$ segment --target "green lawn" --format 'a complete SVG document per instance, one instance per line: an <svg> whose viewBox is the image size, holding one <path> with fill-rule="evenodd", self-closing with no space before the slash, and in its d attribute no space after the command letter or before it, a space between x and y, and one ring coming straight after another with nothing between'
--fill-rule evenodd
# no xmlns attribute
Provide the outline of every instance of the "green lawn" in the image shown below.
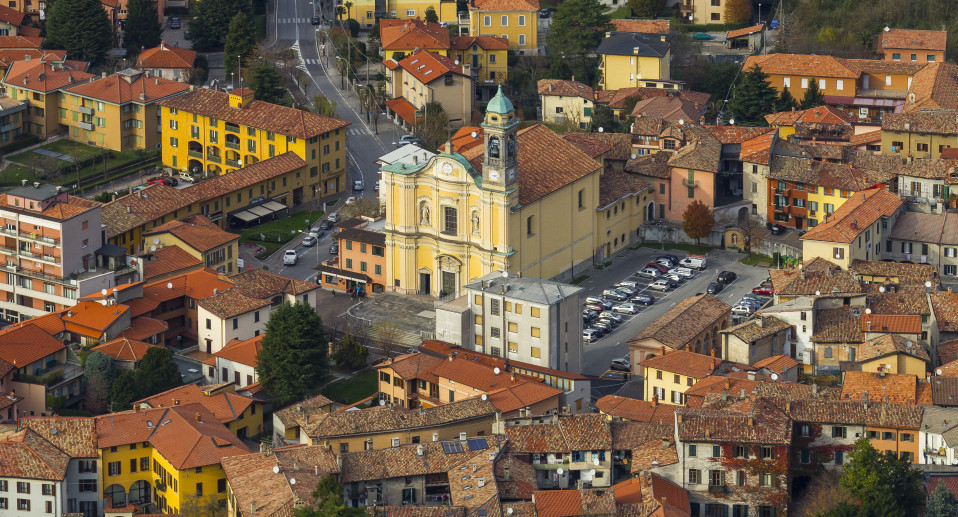
<svg viewBox="0 0 958 517"><path fill-rule="evenodd" d="M752 252L751 259L747 256L739 261L746 265L757 265L761 264L768 265L772 264L773 258L768 256Z"/></svg>
<svg viewBox="0 0 958 517"><path fill-rule="evenodd" d="M627 19L632 17L631 7L627 6L624 6L610 13L610 19Z"/></svg>
<svg viewBox="0 0 958 517"><path fill-rule="evenodd" d="M279 249L286 243L305 231L323 215L323 211L311 211L297 213L289 217L269 222L246 230L241 233L240 242L252 242L263 247L267 250L261 255L267 256Z"/></svg>
<svg viewBox="0 0 958 517"><path fill-rule="evenodd" d="M713 248L707 245L697 246L693 244L665 243L664 248L666 251L671 250L679 250L694 254L706 254ZM650 241L648 242L644 242L639 246L643 247L657 249L663 249L662 243Z"/></svg>
<svg viewBox="0 0 958 517"><path fill-rule="evenodd" d="M27 151L7 158L12 164L0 171L0 186L20 185L22 178L30 181L39 180L70 185L77 184L77 172L72 162L57 159L39 154L32 151ZM159 150L117 152L68 140L62 139L44 145L40 148L73 157L80 161L108 156L106 166L99 160L78 170L81 186L87 186L95 180L103 177L104 169L113 170L148 157L159 158ZM47 171L57 167L61 168L59 176L51 172L36 174L34 168Z"/></svg>
<svg viewBox="0 0 958 517"><path fill-rule="evenodd" d="M372 370L328 386L321 393L333 401L349 405L369 397L377 392L378 384L378 376L376 371Z"/></svg>
<svg viewBox="0 0 958 517"><path fill-rule="evenodd" d="M39 148L73 157L79 160L84 160L101 154L101 149L96 147L87 145L69 140L61 139L42 146ZM9 160L30 166L41 167L49 163L49 158L33 151L27 151L8 158Z"/></svg>

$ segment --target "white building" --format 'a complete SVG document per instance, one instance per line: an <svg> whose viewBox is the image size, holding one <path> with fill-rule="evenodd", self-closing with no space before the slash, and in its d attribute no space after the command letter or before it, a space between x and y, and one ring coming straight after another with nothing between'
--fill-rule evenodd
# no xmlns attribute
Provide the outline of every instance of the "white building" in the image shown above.
<svg viewBox="0 0 958 517"><path fill-rule="evenodd" d="M99 462L96 440L95 420L83 417L32 417L19 419L20 428L27 428L41 436L70 457L64 483L66 503L64 513L79 513L86 517L96 517L102 514L100 503L101 486L98 471Z"/></svg>
<svg viewBox="0 0 958 517"><path fill-rule="evenodd" d="M21 517L57 516L66 513L67 494L66 490L68 466L70 462L70 456L30 429L21 429L0 434L0 458L17 458L17 461L0 461L0 514Z"/></svg>
<svg viewBox="0 0 958 517"><path fill-rule="evenodd" d="M933 406L926 406L923 411L921 427L919 431L919 454L918 463L924 464L951 465L958 465L958 458L955 450L958 446L958 408L945 408Z"/></svg>
<svg viewBox="0 0 958 517"><path fill-rule="evenodd" d="M437 308L436 338L495 356L578 374L583 366L582 335L582 322L579 295L582 289L572 285L529 277L520 277L510 273L494 272L464 286L465 300L461 297Z"/></svg>
<svg viewBox="0 0 958 517"><path fill-rule="evenodd" d="M793 327L782 349L774 352L794 358L807 365L812 364L814 346L810 340L814 332L814 321L815 317L814 304L814 297L800 296L762 310L757 313L763 316L773 316Z"/></svg>
<svg viewBox="0 0 958 517"><path fill-rule="evenodd" d="M204 362L206 369L204 373L208 381L212 384L233 382L237 390L259 382L256 370L256 361L257 355L262 346L261 342L266 334L259 334L258 336L245 340L235 340L227 343L225 347L217 352L209 359Z"/></svg>

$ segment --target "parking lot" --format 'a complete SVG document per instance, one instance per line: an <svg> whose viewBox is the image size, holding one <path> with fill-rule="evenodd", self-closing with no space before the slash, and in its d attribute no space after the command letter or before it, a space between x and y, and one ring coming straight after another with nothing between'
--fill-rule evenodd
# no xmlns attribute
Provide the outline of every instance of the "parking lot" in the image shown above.
<svg viewBox="0 0 958 517"><path fill-rule="evenodd" d="M650 248L640 248L620 253L609 268L594 271L591 277L579 285L585 289L582 300L592 296L601 297L604 290L612 288L618 283L625 280L637 282L637 293L651 294L655 299L651 306L639 305L639 311L634 314L620 314L624 322L593 343L583 343L585 354L585 367L583 373L608 378L622 378L622 372L609 369L612 359L628 357L628 341L683 299L705 293L709 284L716 281L716 276L722 271L736 272L736 278L715 296L733 306L744 296L768 277L767 268L743 265L739 261L744 255L731 251L717 250L707 255L707 264L705 270L694 270L694 277L683 282L676 288L663 292L649 289L652 279L639 277L636 273L648 263L665 254L676 255L681 261L688 253L675 250L658 250ZM745 320L747 316L733 318L733 324Z"/></svg>

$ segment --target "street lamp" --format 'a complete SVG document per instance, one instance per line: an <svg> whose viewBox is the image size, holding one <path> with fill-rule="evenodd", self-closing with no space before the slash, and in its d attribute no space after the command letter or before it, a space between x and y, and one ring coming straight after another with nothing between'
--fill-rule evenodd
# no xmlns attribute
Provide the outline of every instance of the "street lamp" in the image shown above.
<svg viewBox="0 0 958 517"><path fill-rule="evenodd" d="M762 23L761 20L761 5L762 5L759 1L758 6L758 23L759 25Z"/></svg>
<svg viewBox="0 0 958 517"><path fill-rule="evenodd" d="M241 63L241 55L237 55L238 70L238 74L240 77L241 84L242 86Z"/></svg>

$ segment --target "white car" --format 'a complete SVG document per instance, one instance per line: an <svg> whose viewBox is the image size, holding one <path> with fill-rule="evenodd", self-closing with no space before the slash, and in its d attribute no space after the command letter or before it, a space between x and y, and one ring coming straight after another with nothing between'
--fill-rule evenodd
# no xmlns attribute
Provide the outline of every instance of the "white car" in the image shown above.
<svg viewBox="0 0 958 517"><path fill-rule="evenodd" d="M318 240L313 234L309 234L303 238L302 245L305 247L311 247L316 245L318 241Z"/></svg>
<svg viewBox="0 0 958 517"><path fill-rule="evenodd" d="M345 204L348 206L356 203L356 197L351 196L346 199Z"/></svg>
<svg viewBox="0 0 958 517"><path fill-rule="evenodd" d="M683 267L677 267L669 270L668 273L670 274L674 274L685 279L690 279L695 277L694 273L691 269Z"/></svg>
<svg viewBox="0 0 958 517"><path fill-rule="evenodd" d="M629 371L631 368L630 360L623 358L619 359L613 359L610 364L610 369L615 370Z"/></svg>
<svg viewBox="0 0 958 517"><path fill-rule="evenodd" d="M668 291L671 287L669 283L665 280L657 280L649 285L649 289L661 291Z"/></svg>
<svg viewBox="0 0 958 517"><path fill-rule="evenodd" d="M187 172L181 172L178 176L179 180L191 183L195 183L195 179L194 176Z"/></svg>
<svg viewBox="0 0 958 517"><path fill-rule="evenodd" d="M673 273L668 273L664 275L664 278L670 279L678 283L684 282L685 278L677 274Z"/></svg>
<svg viewBox="0 0 958 517"><path fill-rule="evenodd" d="M634 314L640 311L638 306L632 303L622 303L614 306L612 310L618 313L629 314Z"/></svg>
<svg viewBox="0 0 958 517"><path fill-rule="evenodd" d="M285 250L283 258L283 265L295 265L297 262L298 256L295 250Z"/></svg>
<svg viewBox="0 0 958 517"><path fill-rule="evenodd" d="M614 285L615 288L622 287L626 287L634 289L639 289L639 282L631 280L624 280Z"/></svg>
<svg viewBox="0 0 958 517"><path fill-rule="evenodd" d="M753 312L752 307L745 305L737 305L731 309L731 313L735 315L744 316L750 316Z"/></svg>

